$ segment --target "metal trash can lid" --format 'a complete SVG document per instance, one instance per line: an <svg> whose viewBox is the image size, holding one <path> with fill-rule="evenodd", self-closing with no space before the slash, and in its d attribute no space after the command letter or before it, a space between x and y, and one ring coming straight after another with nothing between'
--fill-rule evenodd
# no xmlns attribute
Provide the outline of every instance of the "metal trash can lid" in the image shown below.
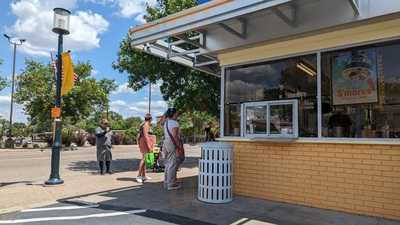
<svg viewBox="0 0 400 225"><path fill-rule="evenodd" d="M222 142L206 142L201 144L201 148L210 149L232 149L233 147L233 145L228 143Z"/></svg>

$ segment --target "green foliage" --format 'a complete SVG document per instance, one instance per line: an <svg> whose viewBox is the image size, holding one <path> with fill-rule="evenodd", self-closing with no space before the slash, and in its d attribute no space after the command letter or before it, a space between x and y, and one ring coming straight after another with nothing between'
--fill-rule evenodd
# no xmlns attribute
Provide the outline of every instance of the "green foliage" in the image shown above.
<svg viewBox="0 0 400 225"><path fill-rule="evenodd" d="M203 130L205 126L206 125L211 123L214 128L218 127L218 122L216 117L206 112L205 112L193 111L195 112L191 112L183 113L179 118L179 122L181 129L181 131L184 136L201 135L204 133Z"/></svg>
<svg viewBox="0 0 400 225"><path fill-rule="evenodd" d="M122 130L125 132L121 133L122 139L122 143L126 144L127 143L136 143L136 134L139 127L142 122L142 119L138 117L130 117L125 119L119 114L115 112L111 111L108 114L108 119L112 130ZM91 134L93 134L95 130L99 125L101 119L107 117L105 113L95 112L86 119L78 123L77 126Z"/></svg>
<svg viewBox="0 0 400 225"><path fill-rule="evenodd" d="M173 62L150 55L131 47L128 37L121 42L117 60L113 64L113 68L122 73L126 71L129 75L128 80L128 85L134 90L139 90L150 82L155 83L161 80L162 84L160 88L164 99L171 102L173 106L178 108L182 111L206 111L218 116L219 84L220 80L215 77L206 74L180 65ZM183 10L194 6L197 4L195 0L158 0L157 7L147 7L148 14L145 18L149 22Z"/></svg>
<svg viewBox="0 0 400 225"><path fill-rule="evenodd" d="M123 144L128 144L128 145L132 144L136 144L136 139L139 132L139 127L132 127L130 128L124 132L123 139Z"/></svg>
<svg viewBox="0 0 400 225"><path fill-rule="evenodd" d="M16 137L30 137L32 135L32 131L31 127L27 126L25 123L21 123L17 122L18 123L13 123L12 132L13 136Z"/></svg>
<svg viewBox="0 0 400 225"><path fill-rule="evenodd" d="M1 117L0 118L0 141L2 137L6 135L6 132L9 128L9 121Z"/></svg>
<svg viewBox="0 0 400 225"><path fill-rule="evenodd" d="M16 102L23 105L25 112L29 117L31 123L34 127L35 132L49 131L52 123L51 112L51 108L54 107L55 95L55 77L53 69L50 64L46 65L42 63L31 60L25 61L25 68L22 74L20 75L16 93ZM109 93L116 87L113 80L102 80L98 81L90 77L92 67L89 62L79 62L74 67L75 73L79 75L79 80L75 85L71 92L62 97L62 113L63 123L74 125L87 118L94 112L101 111L105 109L109 102L108 97Z"/></svg>
<svg viewBox="0 0 400 225"><path fill-rule="evenodd" d="M0 91L4 89L4 88L8 86L8 83L6 79L2 77L0 77Z"/></svg>

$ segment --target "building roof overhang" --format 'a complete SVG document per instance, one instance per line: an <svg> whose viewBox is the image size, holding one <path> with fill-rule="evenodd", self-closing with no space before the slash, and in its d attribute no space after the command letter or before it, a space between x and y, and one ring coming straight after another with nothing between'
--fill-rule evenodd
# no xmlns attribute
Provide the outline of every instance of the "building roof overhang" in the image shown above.
<svg viewBox="0 0 400 225"><path fill-rule="evenodd" d="M220 72L220 66L218 60L218 53L241 47L276 39L311 32L322 29L355 22L395 13L400 12L400 1L384 0L376 1L360 0L237 0L215 0L147 24L132 28L129 31L131 46L153 55L214 75L219 76Z"/></svg>

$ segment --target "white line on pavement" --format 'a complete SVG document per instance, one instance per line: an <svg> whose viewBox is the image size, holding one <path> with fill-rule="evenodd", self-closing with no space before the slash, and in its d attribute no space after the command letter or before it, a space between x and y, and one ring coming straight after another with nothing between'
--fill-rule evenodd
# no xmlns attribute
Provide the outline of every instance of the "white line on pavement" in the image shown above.
<svg viewBox="0 0 400 225"><path fill-rule="evenodd" d="M139 213L143 213L147 211L145 209L141 210L134 210L121 212L107 213L103 213L87 215L78 216L60 217L55 217L37 218L27 219L7 220L0 221L0 224L7 224L28 223L33 222L54 221L73 220L77 220L91 218L100 218L118 216L125 215L129 215Z"/></svg>
<svg viewBox="0 0 400 225"><path fill-rule="evenodd" d="M93 204L95 205L76 206L69 206L57 207L43 208L39 208L29 209L21 210L21 212L32 212L47 211L64 210L84 209L87 208L95 208L100 206L97 204Z"/></svg>

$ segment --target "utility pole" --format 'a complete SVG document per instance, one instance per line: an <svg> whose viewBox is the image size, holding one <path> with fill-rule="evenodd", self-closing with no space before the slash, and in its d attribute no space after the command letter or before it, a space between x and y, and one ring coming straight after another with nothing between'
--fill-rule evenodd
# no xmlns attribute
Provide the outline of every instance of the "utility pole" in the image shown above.
<svg viewBox="0 0 400 225"><path fill-rule="evenodd" d="M7 37L8 42L12 45L13 45L13 60L12 75L12 79L10 107L9 127L8 138L7 142L9 143L9 147L14 148L14 143L12 139L12 130L13 110L14 93L15 83L15 72L16 56L16 52L17 46L22 45L26 40L27 39L13 38L6 34L3 34L6 39Z"/></svg>
<svg viewBox="0 0 400 225"><path fill-rule="evenodd" d="M149 80L149 95L148 110L149 115L151 112L151 93L152 95L151 90L151 83Z"/></svg>

